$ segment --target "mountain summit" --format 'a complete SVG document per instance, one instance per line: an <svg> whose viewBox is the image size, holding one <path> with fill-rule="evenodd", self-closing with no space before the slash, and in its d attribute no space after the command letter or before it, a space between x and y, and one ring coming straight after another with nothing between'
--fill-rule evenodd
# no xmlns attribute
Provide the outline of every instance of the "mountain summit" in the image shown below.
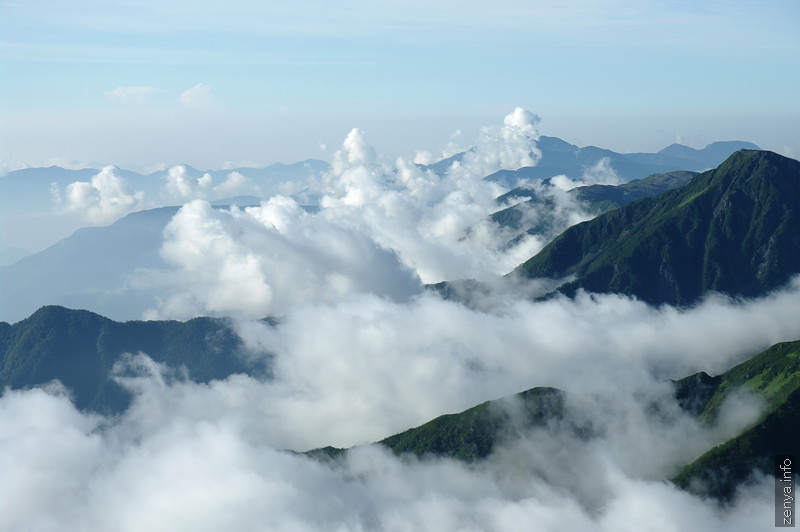
<svg viewBox="0 0 800 532"><path fill-rule="evenodd" d="M632 203L570 228L515 271L529 277L576 278L558 288L560 292L571 295L581 288L591 292L628 294L652 304L690 305L710 290L734 296L755 297L780 286L800 270L800 162L767 151L739 150L716 169L700 174L684 187Z"/></svg>

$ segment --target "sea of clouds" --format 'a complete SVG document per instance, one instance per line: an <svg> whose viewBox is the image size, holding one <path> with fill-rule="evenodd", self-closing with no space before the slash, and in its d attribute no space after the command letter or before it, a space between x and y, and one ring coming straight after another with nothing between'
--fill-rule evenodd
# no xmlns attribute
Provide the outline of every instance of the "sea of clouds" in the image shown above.
<svg viewBox="0 0 800 532"><path fill-rule="evenodd" d="M139 272L137 282L157 288L160 295L148 317L185 318L202 314L229 315L254 362L268 361L272 378L263 381L242 374L204 385L181 380L140 353L129 356L117 379L135 394L132 406L122 416L106 417L76 410L58 382L41 389L4 391L0 405L0 529L40 531L147 530L454 530L757 530L772 523L771 481L756 476L727 508L681 491L666 482L680 467L756 420L764 405L752 396L736 394L723 406L718 425L704 426L678 409L667 381L702 370L716 375L775 342L800 338L800 280L760 300L740 301L713 294L691 309L656 308L624 296L582 294L536 302L526 296L546 291L547 283L496 280L544 245L534 234L509 248L507 232L487 221L503 188L482 178L496 170L537 163L535 116L518 108L497 127L483 130L473 149L441 175L406 160L382 162L357 129L349 132L328 174L316 183L322 197L319 211L309 213L290 197L274 196L257 207L214 209L202 198L188 201L165 228L161 252L170 269ZM446 414L536 386L554 386L568 392L568 411L598 428L595 438L578 438L560 425L533 430L505 443L484 462L470 465L446 459L399 458L369 443ZM468 306L424 289L422 284L460 278L485 280L482 304ZM326 463L293 453L327 445L357 448L340 462ZM92 193L79 187L74 196L90 202ZM269 314L278 319L272 324L258 320ZM648 408L659 403L661 415Z"/></svg>

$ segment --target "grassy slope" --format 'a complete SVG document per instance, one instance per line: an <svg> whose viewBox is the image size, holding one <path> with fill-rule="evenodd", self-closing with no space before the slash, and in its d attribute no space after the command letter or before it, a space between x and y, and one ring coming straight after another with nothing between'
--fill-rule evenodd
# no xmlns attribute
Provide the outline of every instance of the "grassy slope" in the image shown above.
<svg viewBox="0 0 800 532"><path fill-rule="evenodd" d="M518 268L515 272L531 277L561 278L575 274L578 279L562 286L560 290L570 296L580 288L595 292L612 292L632 295L652 304L691 304L711 289L733 295L758 296L785 283L791 275L800 271L800 163L770 152L740 150L716 169L699 175L684 187L635 202L568 229L536 255Z"/></svg>
<svg viewBox="0 0 800 532"><path fill-rule="evenodd" d="M735 391L744 389L766 400L767 409L759 421L740 435L710 450L693 463L687 465L673 480L678 486L694 492L710 495L723 500L731 497L739 484L747 479L755 469L769 475L772 469L771 457L776 454L789 454L800 455L800 341L778 344L715 378L702 374L690 376L677 382L678 397L694 408L695 413L706 422L713 422L723 401Z"/></svg>
<svg viewBox="0 0 800 532"><path fill-rule="evenodd" d="M554 388L538 387L504 398L486 402L459 413L443 415L418 427L412 428L377 442L397 455L412 454L418 457L430 456L451 458L471 462L486 458L500 442L533 427L544 426L548 423L562 419L564 411L565 392ZM311 456L332 458L342 455L347 449L326 447L307 452Z"/></svg>

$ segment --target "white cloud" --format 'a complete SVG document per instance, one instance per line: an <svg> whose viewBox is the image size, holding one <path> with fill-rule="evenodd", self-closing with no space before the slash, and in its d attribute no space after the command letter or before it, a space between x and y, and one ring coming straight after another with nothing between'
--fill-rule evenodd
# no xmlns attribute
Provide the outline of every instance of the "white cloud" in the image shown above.
<svg viewBox="0 0 800 532"><path fill-rule="evenodd" d="M188 316L211 313L242 314L253 317L263 317L283 310L299 302L330 301L351 293L368 292L401 299L420 290L419 282L411 272L399 262L395 254L382 248L346 225L315 217L307 213L292 199L276 196L261 205L244 209L215 210L207 202L197 201L185 204L165 229L162 256L177 269L157 277L164 285L161 291L166 294L161 303L149 316Z"/></svg>
<svg viewBox="0 0 800 532"><path fill-rule="evenodd" d="M495 198L506 190L481 178L502 168L515 169L523 165L534 165L540 156L536 146L535 115L518 108L507 117L502 127L485 128L473 148L441 176L422 170L412 162L401 158L389 164L375 158L373 150L368 148L360 131L352 130L334 159L334 169L323 184L320 216L328 219L349 220L382 246L396 251L405 264L415 270L425 283L436 282L447 279L468 278L485 278L505 273L515 266L518 248L501 250L512 235L486 220L497 208Z"/></svg>
<svg viewBox="0 0 800 532"><path fill-rule="evenodd" d="M188 201L194 199L207 197L212 185L213 178L210 174L206 173L201 176L196 178L191 176L186 166L182 165L178 165L170 168L165 176L165 184L162 191L167 200Z"/></svg>
<svg viewBox="0 0 800 532"><path fill-rule="evenodd" d="M54 184L51 188L56 206L67 212L78 213L86 220L94 224L102 224L111 222L124 215L139 209L143 208L144 192L131 190L126 180L118 175L115 167L107 166L94 176L90 182L77 181L66 186L63 192Z"/></svg>
<svg viewBox="0 0 800 532"><path fill-rule="evenodd" d="M428 296L404 304L363 296L329 304L298 306L273 329L258 322L242 322L240 330L251 347L272 352L274 380L263 382L241 375L203 385L161 378L158 366L141 358L131 360L143 373L122 381L137 394L133 407L118 419L103 419L77 411L58 390L4 391L0 405L0 528L40 531L269 529L306 530L518 530L521 522L533 522L542 530L753 530L772 522L770 479L760 478L722 513L714 504L675 489L659 480L725 436L705 428L678 412L662 374L729 366L766 343L800 334L790 310L798 305L798 283L790 291L743 304L712 297L692 310L654 309L624 297L602 296L544 302L510 301L490 314ZM522 434L522 439L502 445L486 462L469 466L446 460L399 460L376 448L357 449L341 465L330 467L278 449L371 441L446 412L450 412L536 384L556 384L573 392L569 411L603 429L597 438L575 438L558 425ZM752 416L751 405L733 406L728 418ZM664 416L653 416L647 407L650 399L662 400ZM279 212L269 217L280 227Z"/></svg>
<svg viewBox="0 0 800 532"><path fill-rule="evenodd" d="M257 194L259 193L259 189L250 179L238 172L230 172L227 176L225 181L219 185L215 186L213 190L219 197L246 194L250 193Z"/></svg>
<svg viewBox="0 0 800 532"><path fill-rule="evenodd" d="M212 94L213 90L209 84L199 83L194 86L182 92L178 99L180 103L189 108L204 108L209 106L213 103L213 98Z"/></svg>
<svg viewBox="0 0 800 532"><path fill-rule="evenodd" d="M157 88L149 86L140 86L124 87L120 86L110 91L106 91L104 94L111 102L119 104L131 104L140 105L146 103L154 94L158 92Z"/></svg>
<svg viewBox="0 0 800 532"><path fill-rule="evenodd" d="M471 277L485 279L506 273L543 244L534 236L511 246L505 246L513 235L486 219L498 207L494 199L504 191L499 185L482 179L489 172L506 166L536 162L534 115L518 109L508 116L504 127L484 129L474 152L442 177L424 170L402 158L390 164L380 159L358 129L351 130L334 158L333 169L313 184L308 192L322 196L318 213L306 213L292 200L276 196L260 207L219 212L202 203L186 205L167 228L162 253L174 270L141 274L139 284L164 294L149 316L182 317L206 313L242 312L252 317L281 312L295 303L316 300L331 301L353 293L371 293L398 298L419 291L419 283ZM215 186L211 176L193 177L185 166L176 166L167 172L164 196L179 201L251 193L260 195L258 187L239 173L230 173L224 182ZM199 242L214 243L199 253L190 252Z"/></svg>
<svg viewBox="0 0 800 532"><path fill-rule="evenodd" d="M279 530L518 530L521 523L535 523L541 530L752 530L772 521L772 502L767 480L761 479L722 514L715 506L661 482L679 467L757 418L763 405L736 394L724 406L718 427L706 428L679 411L664 380L703 370L715 375L772 343L800 337L800 278L781 291L759 300L735 301L713 294L691 309L655 308L625 296L582 294L534 303L526 294L542 287L519 280L498 293L488 289L475 309L420 291L420 279L495 276L542 243L536 239L498 253L506 234L485 220L502 188L481 178L494 169L537 163L535 116L518 108L498 128L485 128L473 150L441 177L422 170L408 160L382 161L357 129L347 135L332 171L315 185L323 197L319 213L306 213L293 199L277 196L254 208L219 210L198 199L185 204L165 229L161 254L173 269L141 274L161 298L149 317L184 317L211 313L237 316L236 327L253 359L270 362L271 380L261 381L241 374L204 385L167 379L144 354L127 360L141 374L119 380L136 394L132 408L119 418L107 419L76 411L62 389L3 391L0 406L0 529L45 531L274 529ZM570 414L601 429L597 438L575 438L557 424L503 444L487 462L467 466L445 460L399 460L374 447L357 450L335 468L278 450L371 442L450 412L542 384L570 391ZM110 167L86 183L74 183L61 192L61 202L100 215L142 201ZM196 176L181 165L167 171L163 193L181 201L250 186L244 176L231 173L216 187L210 174ZM561 186L546 187L567 220L574 212ZM610 180L602 166L587 171L587 179ZM650 400L660 400L665 416L654 416L646 408ZM270 314L280 318L274 327L253 319Z"/></svg>

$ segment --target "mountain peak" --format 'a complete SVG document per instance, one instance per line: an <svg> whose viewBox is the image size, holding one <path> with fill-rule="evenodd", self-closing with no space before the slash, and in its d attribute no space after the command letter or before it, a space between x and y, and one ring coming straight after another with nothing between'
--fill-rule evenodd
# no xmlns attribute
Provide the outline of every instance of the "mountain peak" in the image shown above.
<svg viewBox="0 0 800 532"><path fill-rule="evenodd" d="M736 296L756 297L785 284L793 274L800 273L800 236L795 229L800 226L800 162L769 152L744 149L736 152L717 168L699 175L684 187L610 211L588 222L571 227L517 270L527 276L558 278L575 275L577 280L565 284L558 290L571 295L580 289L596 292L613 292L635 296L651 304L692 304L710 290Z"/></svg>

